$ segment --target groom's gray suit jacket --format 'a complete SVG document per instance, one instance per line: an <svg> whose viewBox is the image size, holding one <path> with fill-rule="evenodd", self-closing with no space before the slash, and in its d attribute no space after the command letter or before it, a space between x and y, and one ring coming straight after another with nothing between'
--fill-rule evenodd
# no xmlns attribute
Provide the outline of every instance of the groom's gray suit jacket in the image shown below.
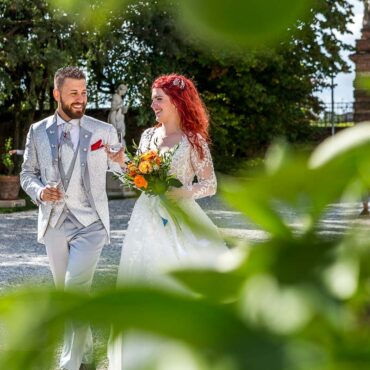
<svg viewBox="0 0 370 370"><path fill-rule="evenodd" d="M117 132L113 126L88 116L83 116L80 121L79 161L75 162L80 166L82 180L80 189L75 189L78 194L82 192L87 198L92 209L97 213L107 232L108 240L110 231L108 204L106 189L106 170L121 172L119 165L108 160L104 148L94 150L93 145L101 140L101 143L113 144L118 142ZM21 174L21 186L39 207L38 228L38 241L42 243L44 234L51 219L52 207L50 202L39 202L37 198L40 190L47 182L45 176L45 168L58 164L58 130L55 116L51 116L32 125L28 133ZM54 213L60 211L64 206L63 202L53 209ZM78 217L78 205L73 204L74 215ZM68 188L69 192L74 190Z"/></svg>

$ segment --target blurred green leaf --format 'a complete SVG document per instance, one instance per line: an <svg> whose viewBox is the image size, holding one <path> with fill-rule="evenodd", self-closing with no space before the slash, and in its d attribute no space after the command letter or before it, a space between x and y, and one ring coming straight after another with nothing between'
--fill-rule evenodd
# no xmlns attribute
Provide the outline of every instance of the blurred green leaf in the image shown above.
<svg viewBox="0 0 370 370"><path fill-rule="evenodd" d="M250 2L241 0L235 0L228 2L217 0L205 0L201 1L190 0L177 2L178 8L178 21L185 26L187 31L206 41L220 45L232 45L260 47L269 42L275 42L288 34L288 29L294 26L297 19L306 17L315 1L309 0L294 1L290 0L281 0L277 3L266 0ZM88 27L101 27L105 25L110 14L121 11L128 2L127 0L106 0L102 1L78 0L53 0L53 4L71 14L77 14L76 21ZM173 2L169 1L160 1L164 7L171 7Z"/></svg>
<svg viewBox="0 0 370 370"><path fill-rule="evenodd" d="M323 268L332 263L334 259L333 252L337 245L336 241L324 241L311 234L306 234L301 237L290 239L285 239L273 238L252 248L243 266L239 268L246 276L251 277L256 274L264 274L269 273L275 277L281 284L290 284L311 283L318 282L318 275Z"/></svg>
<svg viewBox="0 0 370 370"><path fill-rule="evenodd" d="M245 280L245 274L240 273L236 270L231 272L221 272L213 270L198 269L192 269L179 269L172 272L171 275L193 291L200 294L209 299L223 302L226 301L233 301L237 299L239 295L239 291L242 287Z"/></svg>
<svg viewBox="0 0 370 370"><path fill-rule="evenodd" d="M358 161L365 160L368 153L366 149L370 140L370 122L364 122L346 129L327 139L315 149L310 159L309 164L311 168L319 168L325 166L338 164L346 167L347 163L354 159ZM357 169L356 163L354 163L354 170Z"/></svg>
<svg viewBox="0 0 370 370"><path fill-rule="evenodd" d="M369 91L370 89L370 73L366 72L357 72L356 75L356 77L354 81L354 86L355 84L356 89L360 90L364 90Z"/></svg>
<svg viewBox="0 0 370 370"><path fill-rule="evenodd" d="M84 27L93 29L96 28L104 28L107 24L110 15L119 12L123 12L129 0L52 0L51 3L55 8L64 10L70 18L77 22Z"/></svg>
<svg viewBox="0 0 370 370"><path fill-rule="evenodd" d="M205 0L201 1L193 0L179 2L180 8L180 19L190 33L191 32L204 40L211 41L215 44L230 45L252 46L257 47L262 46L268 42L276 41L287 33L288 28L293 26L297 19L306 16L310 7L314 2L311 0L281 0L277 2L266 0L253 1L235 0L226 2L219 0Z"/></svg>
<svg viewBox="0 0 370 370"><path fill-rule="evenodd" d="M284 220L279 213L279 208L287 206L295 212L295 217L301 217L302 224L302 230L307 232L315 228L328 204L337 201L349 191L356 192L355 196L360 196L361 191L370 186L370 163L367 159L370 155L370 125L366 123L345 130L324 142L315 150L310 158L291 151L289 147L280 144L277 148L270 150L267 157L265 170L253 178L223 178L221 185L222 194L231 206L239 210L256 223L275 236L282 238L291 236L291 231L289 225L290 220Z"/></svg>
<svg viewBox="0 0 370 370"><path fill-rule="evenodd" d="M82 323L86 322L106 326L113 325L116 332L133 328L155 333L184 341L202 352L206 350L212 357L221 359L229 356L235 360L239 369L247 369L255 370L263 368L283 370L284 348L283 344L262 332L247 327L234 312L222 306L201 300L183 296L168 292L142 287L131 287L118 290L101 292L92 296L80 293L53 291L28 290L0 297L0 318L7 323L9 334L12 339L8 341L0 361L1 369L23 370L30 369L50 369L47 364L51 359L44 354L51 353L57 342L61 327L66 319ZM15 323L15 317L27 317L20 326ZM10 303L15 313L10 313L8 309ZM268 358L265 355L266 351L270 352Z"/></svg>
<svg viewBox="0 0 370 370"><path fill-rule="evenodd" d="M257 224L261 226L266 230L277 236L285 237L289 237L291 234L290 230L281 219L279 215L272 207L270 200L266 195L266 185L265 181L253 180L238 178L235 179L223 177L220 186L223 198L234 208L242 212ZM265 186L261 189L259 185Z"/></svg>

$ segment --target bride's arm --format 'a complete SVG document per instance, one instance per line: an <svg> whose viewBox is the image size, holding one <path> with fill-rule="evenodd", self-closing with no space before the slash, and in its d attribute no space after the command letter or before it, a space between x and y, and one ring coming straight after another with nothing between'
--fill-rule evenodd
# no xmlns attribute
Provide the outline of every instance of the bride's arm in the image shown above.
<svg viewBox="0 0 370 370"><path fill-rule="evenodd" d="M207 196L211 196L215 194L217 189L217 181L214 170L213 163L210 151L208 145L205 140L201 137L200 142L203 153L203 158L200 157L197 150L193 147L191 149L190 158L192 166L198 182L193 184L189 186L184 186L180 188L171 190L169 195L179 198L190 198L197 199L202 198Z"/></svg>

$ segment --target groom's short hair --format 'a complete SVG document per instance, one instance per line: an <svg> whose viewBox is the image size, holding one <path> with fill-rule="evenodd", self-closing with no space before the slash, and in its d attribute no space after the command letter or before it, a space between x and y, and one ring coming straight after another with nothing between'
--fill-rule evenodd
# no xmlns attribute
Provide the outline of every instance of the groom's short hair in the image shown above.
<svg viewBox="0 0 370 370"><path fill-rule="evenodd" d="M57 70L54 76L54 88L59 89L61 88L66 78L69 78L81 80L86 80L86 77L83 71L77 67L73 66L67 66L61 68Z"/></svg>

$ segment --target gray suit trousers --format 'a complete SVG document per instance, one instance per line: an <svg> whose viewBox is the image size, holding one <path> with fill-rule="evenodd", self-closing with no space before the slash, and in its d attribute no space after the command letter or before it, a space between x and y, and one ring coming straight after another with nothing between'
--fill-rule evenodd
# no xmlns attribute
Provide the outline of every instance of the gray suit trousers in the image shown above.
<svg viewBox="0 0 370 370"><path fill-rule="evenodd" d="M46 231L44 238L47 253L56 288L72 290L89 291L98 260L107 237L106 231L101 221L99 220L86 227L78 223L73 217L71 218L67 217L60 227L53 228L49 225ZM73 322L68 322L66 326L63 349L60 361L60 366L68 370L79 370L81 363L92 363L92 333L89 325L84 325Z"/></svg>

